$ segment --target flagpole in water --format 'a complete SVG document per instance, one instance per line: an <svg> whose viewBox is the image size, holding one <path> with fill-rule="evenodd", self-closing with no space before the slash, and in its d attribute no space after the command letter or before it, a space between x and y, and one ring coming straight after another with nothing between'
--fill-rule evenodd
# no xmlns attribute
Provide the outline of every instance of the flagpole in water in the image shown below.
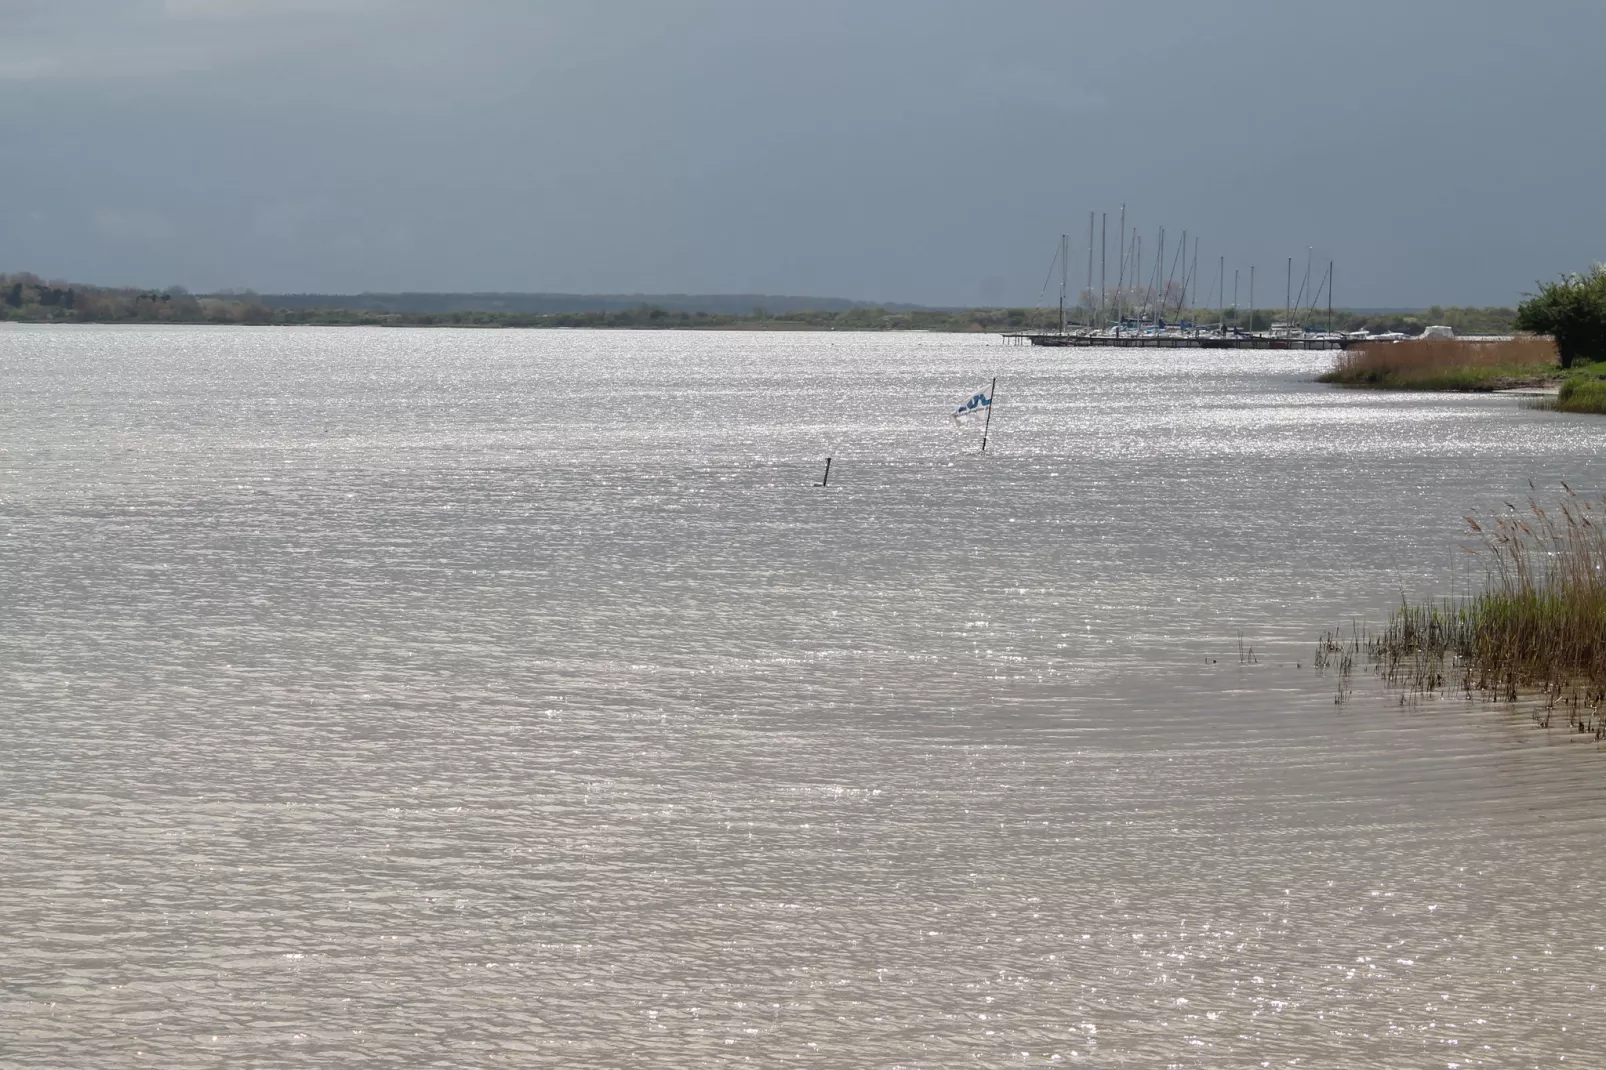
<svg viewBox="0 0 1606 1070"><path fill-rule="evenodd" d="M985 455L988 439L988 432L990 428L990 421L996 389L997 378L994 377L990 386L988 395L987 414L984 421L984 433L981 448L981 452Z"/></svg>

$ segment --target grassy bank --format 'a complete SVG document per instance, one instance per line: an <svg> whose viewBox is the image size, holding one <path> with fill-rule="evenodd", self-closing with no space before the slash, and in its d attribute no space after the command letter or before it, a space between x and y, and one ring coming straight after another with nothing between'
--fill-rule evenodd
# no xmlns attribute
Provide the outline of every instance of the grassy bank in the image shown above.
<svg viewBox="0 0 1606 1070"><path fill-rule="evenodd" d="M1555 405L1556 410L1568 412L1606 415L1606 363L1598 363L1574 368L1561 386Z"/></svg>
<svg viewBox="0 0 1606 1070"><path fill-rule="evenodd" d="M1341 353L1333 369L1319 377L1320 382L1378 389L1483 391L1541 385L1561 378L1555 344L1544 338L1522 337L1506 341L1486 342L1462 339L1427 339L1368 345Z"/></svg>
<svg viewBox="0 0 1606 1070"><path fill-rule="evenodd" d="M1391 682L1419 692L1455 688L1513 699L1525 692L1541 694L1569 709L1569 722L1606 739L1606 726L1597 707L1606 699L1606 501L1586 501L1568 492L1548 510L1530 499L1525 509L1509 505L1506 513L1486 523L1467 517L1471 534L1482 544L1477 552L1489 570L1482 592L1438 603L1402 604L1381 633L1355 636L1347 646L1335 636L1325 638L1317 659L1347 671L1350 650L1363 655Z"/></svg>

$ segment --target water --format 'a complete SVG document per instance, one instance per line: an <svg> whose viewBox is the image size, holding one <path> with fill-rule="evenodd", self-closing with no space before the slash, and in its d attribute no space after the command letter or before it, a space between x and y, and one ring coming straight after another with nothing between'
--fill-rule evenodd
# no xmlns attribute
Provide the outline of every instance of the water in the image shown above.
<svg viewBox="0 0 1606 1070"><path fill-rule="evenodd" d="M0 329L0 725L0 1067L950 1065L1523 1067L1590 1064L1606 1046L1600 984L1606 980L1606 754L1505 705L1452 698L1410 706L1363 679L1344 703L1308 659L1323 629L1467 581L1458 519L1565 479L1581 490L1606 487L1605 421L1532 411L1508 399L1345 393L1309 383L1322 354L1041 351L956 336L82 328ZM944 413L998 374L992 453Z"/></svg>

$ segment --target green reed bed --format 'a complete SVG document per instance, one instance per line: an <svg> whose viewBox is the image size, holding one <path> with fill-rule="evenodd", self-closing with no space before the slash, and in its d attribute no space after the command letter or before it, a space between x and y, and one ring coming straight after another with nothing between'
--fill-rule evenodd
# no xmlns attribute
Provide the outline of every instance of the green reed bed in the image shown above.
<svg viewBox="0 0 1606 1070"><path fill-rule="evenodd" d="M1550 510L1531 500L1523 510L1509 505L1506 513L1485 524L1468 517L1469 529L1480 545L1468 550L1484 560L1488 576L1484 591L1461 598L1414 604L1404 601L1380 633L1354 630L1348 639L1331 632L1318 648L1316 664L1346 673L1361 657L1390 682L1417 693L1453 688L1514 700L1525 692L1546 697L1548 710L1565 704L1571 725L1606 739L1600 707L1606 699L1606 500L1590 502L1568 491Z"/></svg>

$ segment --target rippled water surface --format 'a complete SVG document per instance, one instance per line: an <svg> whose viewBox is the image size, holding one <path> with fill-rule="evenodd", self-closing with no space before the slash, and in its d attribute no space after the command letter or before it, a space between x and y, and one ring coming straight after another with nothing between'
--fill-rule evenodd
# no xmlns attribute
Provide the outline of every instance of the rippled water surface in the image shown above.
<svg viewBox="0 0 1606 1070"><path fill-rule="evenodd" d="M938 335L6 328L0 341L0 1067L954 1065L1478 1067L1595 1066L1606 1048L1606 754L1507 706L1452 698L1409 705L1364 680L1344 703L1308 661L1321 630L1466 581L1457 519L1566 479L1581 490L1606 488L1606 421L1527 410L1508 398L1349 394L1312 384L1322 354L1032 350ZM996 374L1000 382L989 455L945 413Z"/></svg>

